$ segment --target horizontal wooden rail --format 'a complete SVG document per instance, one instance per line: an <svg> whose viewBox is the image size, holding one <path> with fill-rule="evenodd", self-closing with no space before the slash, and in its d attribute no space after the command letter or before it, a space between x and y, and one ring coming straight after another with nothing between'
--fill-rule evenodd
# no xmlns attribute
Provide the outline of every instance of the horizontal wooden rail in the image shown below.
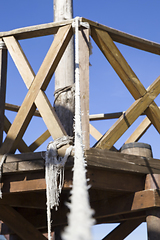
<svg viewBox="0 0 160 240"><path fill-rule="evenodd" d="M92 31L92 27L102 30L108 33L115 42L121 43L125 45L129 46L142 50L153 53L159 55L160 55L160 44L155 42L144 39L130 34L117 30L106 26L92 21L85 18L81 18L81 20L84 22L88 22L90 25Z"/></svg>
<svg viewBox="0 0 160 240"><path fill-rule="evenodd" d="M59 28L66 25L70 24L75 20L64 20L66 21L57 22L53 22L45 24L38 25L32 26L16 29L9 31L4 32L0 32L0 38L3 37L14 36L17 40L26 39L32 38L39 37L43 36L56 34Z"/></svg>
<svg viewBox="0 0 160 240"><path fill-rule="evenodd" d="M92 21L82 17L81 21L89 23L91 27L95 27L97 28L108 32L114 41L133 47L146 51L156 54L160 55L160 44L141 38L123 32ZM60 22L55 22L32 26L16 29L9 31L4 32L0 32L0 38L5 37L11 36L15 36L15 38L19 40L43 36L56 34L59 28L60 27L65 25L70 24L75 20L73 19L71 20L67 20Z"/></svg>
<svg viewBox="0 0 160 240"><path fill-rule="evenodd" d="M107 113L97 114L93 114L89 115L89 120L91 121L112 119L116 119L120 117L121 115L125 113L125 111L123 112ZM5 106L5 110L13 111L14 112L18 112L18 111L20 107L20 106L12 104L6 103ZM38 110L36 110L34 114L34 116L41 117L41 116ZM141 115L145 115L143 112Z"/></svg>

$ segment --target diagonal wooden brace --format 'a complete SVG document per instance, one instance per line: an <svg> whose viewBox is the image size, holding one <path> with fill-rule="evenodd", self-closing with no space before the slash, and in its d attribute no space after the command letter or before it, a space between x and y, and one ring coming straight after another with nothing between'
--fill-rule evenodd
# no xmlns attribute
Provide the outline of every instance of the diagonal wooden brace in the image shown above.
<svg viewBox="0 0 160 240"><path fill-rule="evenodd" d="M135 99L137 99L144 96L147 92L147 91L141 83L122 55L107 32L105 32L96 28L92 27L92 37L98 46L110 63L121 79L132 95ZM160 111L158 107L153 100L149 105L145 108L147 116L151 121L159 133L160 133ZM119 133L117 140L116 138L114 144L121 136ZM114 126L107 132L112 132L113 129L115 125ZM159 77L155 82L158 81L159 83ZM96 147L100 146L99 142ZM130 125L129 123L128 128ZM158 87L157 84L156 87ZM102 141L101 139L100 142Z"/></svg>
<svg viewBox="0 0 160 240"><path fill-rule="evenodd" d="M160 76L159 78L155 80L155 81L148 89L147 93L142 97L136 100L131 106L125 113L125 114L120 117L111 128L107 131L96 145L96 147L103 149L110 149L114 144L122 135L131 125L145 110L153 101L156 98L160 91Z"/></svg>
<svg viewBox="0 0 160 240"><path fill-rule="evenodd" d="M60 137L66 135L65 131L59 121L57 116L54 111L45 94L42 90L45 90L58 64L58 63L62 56L64 51L68 44L71 38L72 34L72 30L71 26L67 26L60 28L46 56L36 76L34 74L25 56L20 47L18 52L15 52L16 57L15 59L13 55L14 62L16 58L16 65L20 66L21 72L24 66L21 61L19 65L17 60L23 59L23 63L26 62L27 64L24 69L30 70L27 72L23 71L23 80L25 76L27 86L29 90L25 98L9 131L0 151L2 154L10 152L14 152L18 142L22 137L33 115L36 108L34 102L37 104L38 101L38 107L41 115L47 125L49 132L51 129L51 135L55 138ZM14 38L12 37L9 38L3 38L10 52L11 50ZM53 126L58 128L59 132L53 131ZM50 115L45 115L47 110ZM11 53L11 56L15 50L15 48ZM14 46L18 47L18 44L16 45L13 44ZM29 78L27 73L29 72ZM17 55L20 53L20 56Z"/></svg>

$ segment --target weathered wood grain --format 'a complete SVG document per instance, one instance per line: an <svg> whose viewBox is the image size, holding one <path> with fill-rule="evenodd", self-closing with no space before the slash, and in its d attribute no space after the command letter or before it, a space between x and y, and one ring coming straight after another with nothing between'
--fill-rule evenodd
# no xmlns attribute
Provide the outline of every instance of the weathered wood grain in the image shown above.
<svg viewBox="0 0 160 240"><path fill-rule="evenodd" d="M151 125L151 121L146 117L140 124L136 129L126 141L125 144L128 143L133 142L137 142L145 133Z"/></svg>
<svg viewBox="0 0 160 240"><path fill-rule="evenodd" d="M115 143L123 134L132 124L139 116L142 112L144 112L147 107L152 103L154 98L158 95L158 91L160 90L160 79L159 77L159 82L155 81L155 83L152 87L148 89L148 91L145 95L134 102L131 106L125 113L125 114L118 119L115 123L104 135L101 139L96 145L97 148L106 149L104 148L110 149ZM157 118L158 123L160 120L160 118Z"/></svg>
<svg viewBox="0 0 160 240"><path fill-rule="evenodd" d="M85 149L89 149L90 148L89 129L89 29L85 29L81 27L79 33L79 68L80 86L80 90L81 106L81 110L82 114L81 118L82 124L83 140L83 144Z"/></svg>
<svg viewBox="0 0 160 240"><path fill-rule="evenodd" d="M152 89L153 85L155 85L155 92L160 90L159 89L160 83L159 81L160 77L158 77L150 87L146 90L139 80L126 61L115 45L110 37L107 32L104 32L100 30L94 29L92 31L92 36L94 40L115 70L121 79L135 99L137 99L148 94L149 89ZM160 111L157 105L153 102L154 98L153 99L146 107L148 107L145 113L146 113L148 117L159 132L160 132ZM119 134L114 134L115 138L115 140L111 143L109 139L108 140L106 135L106 145L104 144L103 148L110 148L118 139L124 132L123 132L118 135ZM114 131L115 127L118 126L118 120L113 127L109 130L107 134L110 136L112 135L113 136L110 132ZM125 120L127 121L125 125L126 129L130 126L128 119ZM100 144L104 141L103 137L98 144L97 142L97 147L100 147ZM123 118L121 117L120 116L119 122L123 122ZM137 116L138 117L143 111ZM108 142L108 147L107 144L107 140ZM151 92L150 93L152 96ZM155 97L157 96L156 94ZM126 117L126 112L125 115Z"/></svg>
<svg viewBox="0 0 160 240"><path fill-rule="evenodd" d="M49 35L53 35L56 34L60 27L62 27L66 25L73 24L71 23L75 20L70 19L72 20L67 20L58 22L54 22L38 25L32 26L16 29L10 31L4 32L0 32L0 36L1 38L6 37L13 36L18 40L31 38L43 36Z"/></svg>
<svg viewBox="0 0 160 240"><path fill-rule="evenodd" d="M85 158L87 162L88 167L104 169L109 170L121 171L144 175L150 173L156 173L160 174L160 159L148 158L121 153L119 152L115 152L107 150L98 149L92 148L92 149L85 151ZM45 154L45 152L36 152L34 153L25 153L13 155L7 155L6 161L3 166L4 171L7 173L7 168L9 168L13 173L15 170L11 168L13 167L9 167L9 164L17 162L17 166L15 168L18 173L19 170L18 165L22 162L27 162L22 164L26 164L26 168L30 167L30 171L32 171L32 164L31 166L29 162L33 162L40 161L44 162ZM66 164L66 168L73 166L73 157L69 157ZM37 165L37 170L43 170L44 166L41 165L41 163L39 167L35 162L35 165Z"/></svg>
<svg viewBox="0 0 160 240"><path fill-rule="evenodd" d="M150 41L142 38L140 38L136 36L126 33L123 32L109 27L96 22L94 22L85 18L82 18L83 23L84 22L88 22L90 24L91 28L91 30L94 28L99 29L105 32L108 32L112 39L116 42L118 42L135 48L149 52L160 55L160 44L155 42Z"/></svg>
<svg viewBox="0 0 160 240"><path fill-rule="evenodd" d="M27 152L31 152L32 151L23 140L24 139L20 139L19 143L18 144L17 149L21 152L19 153ZM6 116L4 116L4 130L6 133L7 134L9 130L10 126L11 128L11 123L10 122Z"/></svg>
<svg viewBox="0 0 160 240"><path fill-rule="evenodd" d="M72 35L71 27L66 26L68 27L61 28L59 34L57 32L57 35L53 42L35 78L26 96L10 129L5 140L1 149L1 153L12 152L15 148L15 146L20 138L22 137L32 117L35 110L35 107L34 102L36 98L41 99L39 95L38 94L40 90L45 90L51 78L66 47ZM45 104L46 109L48 107L51 111L51 107L49 104ZM50 122L50 119L48 115L45 119L45 120ZM45 111L44 108L43 109L42 116ZM45 99L45 95L42 91L42 95L43 94ZM54 122L57 124L57 121ZM53 127L53 122L52 125Z"/></svg>

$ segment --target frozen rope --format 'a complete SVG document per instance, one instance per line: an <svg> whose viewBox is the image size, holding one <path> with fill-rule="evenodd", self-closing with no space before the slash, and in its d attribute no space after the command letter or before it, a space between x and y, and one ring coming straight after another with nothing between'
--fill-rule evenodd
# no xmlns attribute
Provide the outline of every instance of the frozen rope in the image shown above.
<svg viewBox="0 0 160 240"><path fill-rule="evenodd" d="M73 147L72 145L66 149L66 151L64 157L62 157L58 156L57 149L58 149L63 146L68 144L72 144L73 138L68 136L64 136L61 138L59 138L54 141L49 143L47 147L47 150L45 156L45 171L46 187L47 207L47 212L48 232L48 239L51 240L51 208L52 210L55 206L56 211L59 205L59 196L62 190L62 189L64 182L64 167L67 160L67 159L71 153Z"/></svg>
<svg viewBox="0 0 160 240"><path fill-rule="evenodd" d="M0 164L0 182L1 184L2 172L2 166L7 157L7 156L8 155L4 154L1 159ZM0 186L0 197L2 200L2 191Z"/></svg>
<svg viewBox="0 0 160 240"><path fill-rule="evenodd" d="M62 88L58 88L54 93L55 98L53 106L54 105L55 106L56 101L61 94L70 90L72 90L73 87L74 89L74 85L68 85L70 86L66 86Z"/></svg>
<svg viewBox="0 0 160 240"><path fill-rule="evenodd" d="M86 163L84 157L84 152L82 139L83 139L82 133L81 118L80 98L79 67L79 55L78 46L79 48L78 36L79 20L77 17L75 20L75 79L75 149L73 175L73 186L71 192L71 203L67 203L70 209L70 212L68 216L68 226L65 230L62 236L62 240L72 240L70 239L79 240L92 240L91 231L91 227L94 223L92 216L94 211L90 207L88 189L86 177Z"/></svg>

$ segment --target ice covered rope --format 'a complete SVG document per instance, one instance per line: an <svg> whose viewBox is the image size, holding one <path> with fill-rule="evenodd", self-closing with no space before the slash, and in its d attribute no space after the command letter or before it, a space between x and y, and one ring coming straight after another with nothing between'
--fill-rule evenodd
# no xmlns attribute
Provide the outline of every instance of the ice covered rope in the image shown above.
<svg viewBox="0 0 160 240"><path fill-rule="evenodd" d="M62 157L58 156L57 149L67 144L72 144L73 138L68 136L64 136L61 138L57 138L54 142L50 142L47 147L47 150L45 156L45 172L46 186L47 206L47 211L48 231L48 239L51 240L51 208L52 210L55 206L56 211L59 205L59 196L62 190L62 189L64 182L64 167L68 157L71 153L73 147L72 145L66 149L66 151L64 157Z"/></svg>
<svg viewBox="0 0 160 240"><path fill-rule="evenodd" d="M65 230L62 236L62 240L91 240L92 238L91 232L91 228L94 223L93 215L93 211L90 207L88 189L86 177L86 163L84 157L82 129L81 118L80 94L79 71L79 54L78 49L79 45L78 36L79 20L77 17L75 20L75 64L76 67L75 72L75 145L74 165L73 172L73 186L71 192L71 203L69 204L70 212L68 216L68 226Z"/></svg>

